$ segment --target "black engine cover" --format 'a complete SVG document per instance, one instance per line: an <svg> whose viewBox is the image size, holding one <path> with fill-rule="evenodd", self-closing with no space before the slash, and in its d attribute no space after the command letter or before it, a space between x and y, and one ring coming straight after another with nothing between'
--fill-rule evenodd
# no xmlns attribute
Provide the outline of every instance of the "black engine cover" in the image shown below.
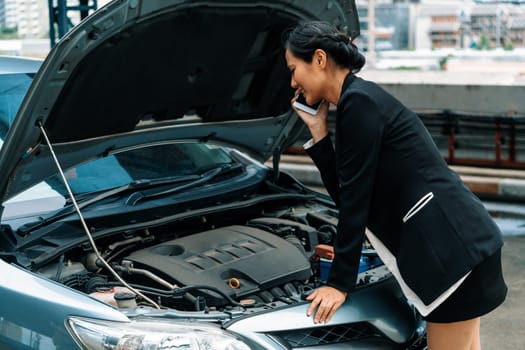
<svg viewBox="0 0 525 350"><path fill-rule="evenodd" d="M312 274L308 258L293 244L275 235L259 229L251 227L237 225L212 230L173 240L132 253L125 259L133 261L135 267L147 269L180 286L203 285L215 287L234 298L254 293L281 284L297 280L307 280ZM209 301L220 302L221 298L215 293L206 290L202 290L197 294L206 296ZM237 279L240 283L237 288L230 287L232 279Z"/></svg>

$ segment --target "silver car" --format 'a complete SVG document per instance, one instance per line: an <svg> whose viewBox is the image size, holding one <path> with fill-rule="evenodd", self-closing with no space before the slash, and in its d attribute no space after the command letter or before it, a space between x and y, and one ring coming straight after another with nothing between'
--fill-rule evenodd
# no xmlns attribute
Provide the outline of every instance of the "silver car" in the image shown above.
<svg viewBox="0 0 525 350"><path fill-rule="evenodd" d="M279 170L279 156L302 133L302 123L290 107L292 92L281 46L281 32L298 21L314 19L330 21L355 38L359 33L354 1L291 1L244 1L120 0L111 2L86 19L58 43L44 61L9 58L0 58L0 194L2 199L0 235L0 349L244 349L425 349L425 325L373 250L365 244L356 288L330 322L316 325L306 314L306 296L325 282L330 266L338 213L332 201ZM273 167L263 165L272 157Z"/></svg>

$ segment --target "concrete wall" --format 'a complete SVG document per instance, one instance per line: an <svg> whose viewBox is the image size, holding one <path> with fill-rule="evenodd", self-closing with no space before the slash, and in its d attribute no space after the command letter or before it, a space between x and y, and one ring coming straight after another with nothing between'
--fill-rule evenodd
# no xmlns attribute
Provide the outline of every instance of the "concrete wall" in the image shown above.
<svg viewBox="0 0 525 350"><path fill-rule="evenodd" d="M525 79L511 74L492 74L480 72L439 72L385 71L364 71L360 75L364 78L378 83L412 109L421 110L442 110L447 109L452 111L495 115L514 116L518 115L525 116Z"/></svg>

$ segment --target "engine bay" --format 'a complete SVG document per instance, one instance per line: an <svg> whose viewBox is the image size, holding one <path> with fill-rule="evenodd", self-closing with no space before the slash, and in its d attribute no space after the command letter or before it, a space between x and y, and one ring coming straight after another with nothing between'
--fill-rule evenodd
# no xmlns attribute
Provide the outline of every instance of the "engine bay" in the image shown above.
<svg viewBox="0 0 525 350"><path fill-rule="evenodd" d="M314 289L324 284L327 275L322 272L330 261L316 252L319 246L331 248L336 230L338 212L316 201L299 201L289 205L272 206L272 210L250 207L234 212L224 212L196 217L160 226L125 232L97 240L103 256L110 264L130 285L156 300L161 306L186 311L221 310L235 308L287 305L299 302ZM130 291L117 281L102 267L95 254L84 247L72 250L62 255L59 260L40 268L36 272L117 307L125 308L130 298ZM363 285L386 278L389 274L379 259L365 242L361 264L358 285Z"/></svg>

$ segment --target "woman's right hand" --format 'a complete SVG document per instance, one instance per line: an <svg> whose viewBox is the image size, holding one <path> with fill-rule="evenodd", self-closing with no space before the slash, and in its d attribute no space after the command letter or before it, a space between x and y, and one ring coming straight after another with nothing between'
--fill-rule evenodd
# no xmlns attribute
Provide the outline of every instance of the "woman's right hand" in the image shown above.
<svg viewBox="0 0 525 350"><path fill-rule="evenodd" d="M328 116L329 102L323 101L319 110L315 116L306 112L298 109L293 106L293 104L301 92L300 89L297 89L294 96L291 101L292 107L299 116L308 127L312 136L314 143L319 141L328 135L328 124L327 120Z"/></svg>
<svg viewBox="0 0 525 350"><path fill-rule="evenodd" d="M317 289L305 299L312 302L306 314L309 317L314 315L314 323L326 323L331 319L335 312L345 301L348 293L329 286L325 286Z"/></svg>

